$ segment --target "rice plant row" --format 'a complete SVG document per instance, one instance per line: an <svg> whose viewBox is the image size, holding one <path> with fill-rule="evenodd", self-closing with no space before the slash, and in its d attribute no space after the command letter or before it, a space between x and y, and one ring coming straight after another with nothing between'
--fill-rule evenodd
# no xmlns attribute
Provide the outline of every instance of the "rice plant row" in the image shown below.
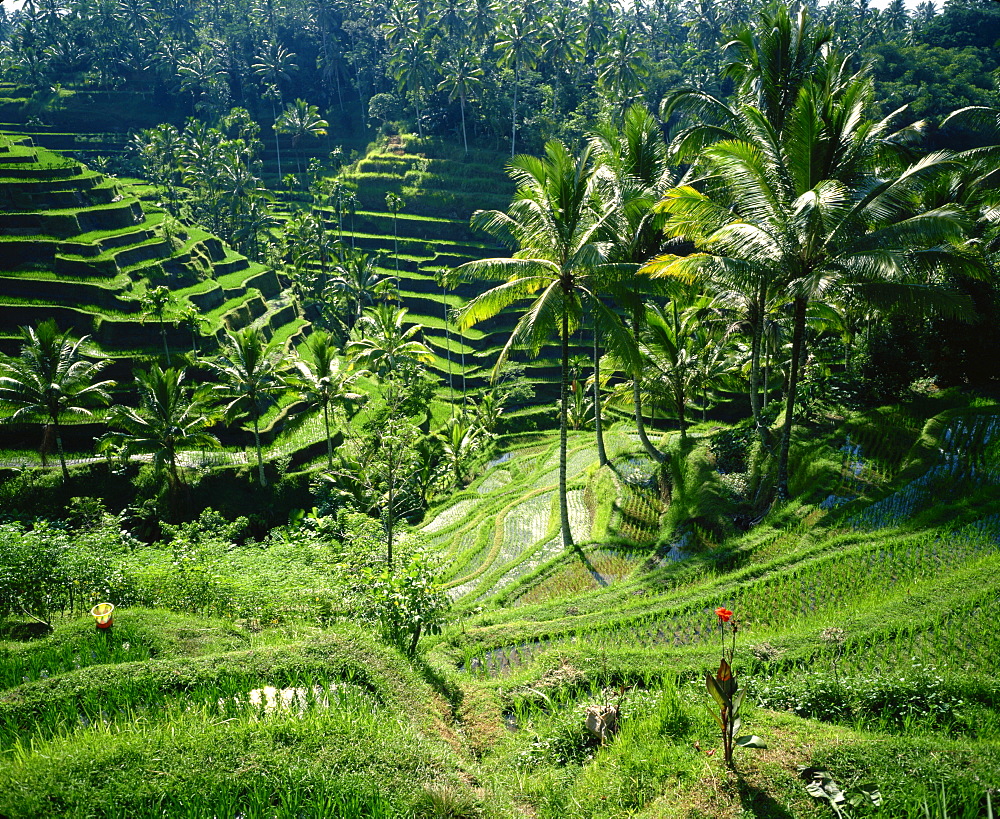
<svg viewBox="0 0 1000 819"><path fill-rule="evenodd" d="M711 589L691 603L674 602L673 611L655 610L614 623L574 629L572 621L551 624L564 634L548 634L536 641L522 640L521 653L542 650L571 632L600 642L609 633L628 644L686 646L714 639L713 607L721 605L744 614L743 629L751 634L785 628L792 622L848 614L862 601L883 597L893 588L905 589L921 582L933 582L943 574L1000 548L996 530L970 526L940 537L929 535L901 537L888 541L867 542L862 547L813 559L803 566L743 584ZM497 648L498 657L509 649Z"/></svg>

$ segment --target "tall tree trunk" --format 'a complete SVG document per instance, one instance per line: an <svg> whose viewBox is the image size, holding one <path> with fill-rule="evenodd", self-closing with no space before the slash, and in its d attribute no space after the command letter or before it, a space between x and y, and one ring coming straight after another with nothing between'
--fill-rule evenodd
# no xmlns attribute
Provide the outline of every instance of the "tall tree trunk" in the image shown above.
<svg viewBox="0 0 1000 819"><path fill-rule="evenodd" d="M593 320L593 351L594 385L593 396L594 404L596 440L600 466L606 465L608 461L603 435L601 403L600 402L600 362L598 317L595 305Z"/></svg>
<svg viewBox="0 0 1000 819"><path fill-rule="evenodd" d="M261 485L266 487L267 483L263 465L262 450L259 431L259 417L255 414L253 419L254 423L254 433L255 445L258 463L259 476Z"/></svg>
<svg viewBox="0 0 1000 819"><path fill-rule="evenodd" d="M643 417L641 391L641 376L638 372L633 375L633 396L636 426L640 441L648 455L657 463L663 463L666 457L648 440ZM640 307L635 307L632 313L632 330L634 339L638 342L640 329Z"/></svg>
<svg viewBox="0 0 1000 819"><path fill-rule="evenodd" d="M794 314L793 335L789 377L786 398L785 414L780 451L777 478L777 493L780 498L785 499L789 498L788 481L788 462L797 388L799 379L800 361L804 343L805 332L806 298L796 297L794 304Z"/></svg>
<svg viewBox="0 0 1000 819"><path fill-rule="evenodd" d="M444 309L444 327L446 334L446 355L448 363L448 370L449 392L451 411L451 417L454 418L454 388L452 370L452 362L450 356L450 336L448 314L448 307L446 299L447 291L443 285L442 290Z"/></svg>
<svg viewBox="0 0 1000 819"><path fill-rule="evenodd" d="M163 321L162 315L159 320L161 337L165 353L166 361L168 368L172 366L170 353L168 345L164 319Z"/></svg>
<svg viewBox="0 0 1000 819"><path fill-rule="evenodd" d="M69 481L69 474L65 459L64 450L61 435L61 429L58 418L53 418L53 424L55 435L57 450L60 462L64 484Z"/></svg>
<svg viewBox="0 0 1000 819"><path fill-rule="evenodd" d="M274 134L276 147L277 163L279 185L282 177L281 160L279 137L278 130L276 124L277 119L276 112L273 100L272 101L272 115L275 123L272 127Z"/></svg>
<svg viewBox="0 0 1000 819"><path fill-rule="evenodd" d="M511 157L515 155L516 130L517 118L517 107L519 80L519 65L515 59L515 78L513 98L512 125Z"/></svg>
<svg viewBox="0 0 1000 819"><path fill-rule="evenodd" d="M391 450L392 444L390 444L390 453L388 461L388 483L386 517L387 555L387 569L391 574L393 563L394 510L395 470L395 466Z"/></svg>
<svg viewBox="0 0 1000 819"><path fill-rule="evenodd" d="M394 210L393 215L394 241L394 263L396 276L398 277L399 272L398 251L398 241L397 218L397 214Z"/></svg>
<svg viewBox="0 0 1000 819"><path fill-rule="evenodd" d="M329 414L329 401L325 401L323 406L325 430L328 460L328 468L332 470L333 466L333 460L332 456L333 452L332 445L332 441L330 433Z"/></svg>
<svg viewBox="0 0 1000 819"><path fill-rule="evenodd" d="M461 109L461 117L463 140L465 155L468 156L468 148L465 115L465 96L463 93L460 97Z"/></svg>
<svg viewBox="0 0 1000 819"><path fill-rule="evenodd" d="M573 547L572 534L569 521L567 487L567 436L569 349L569 315L564 306L562 317L561 338L561 363L562 367L561 380L560 423L559 487L560 525L563 548L567 550Z"/></svg>
<svg viewBox="0 0 1000 819"><path fill-rule="evenodd" d="M751 308L752 335L750 381L750 397L752 414L755 427L760 431L762 411L762 402L760 392L760 367L761 347L763 339L764 304L764 286L763 280L755 292L753 304Z"/></svg>

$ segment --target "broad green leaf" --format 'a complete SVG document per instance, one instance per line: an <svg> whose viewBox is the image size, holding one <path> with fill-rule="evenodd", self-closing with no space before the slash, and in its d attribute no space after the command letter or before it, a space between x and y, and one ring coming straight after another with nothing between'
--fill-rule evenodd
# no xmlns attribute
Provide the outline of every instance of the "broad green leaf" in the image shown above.
<svg viewBox="0 0 1000 819"><path fill-rule="evenodd" d="M878 807L882 805L882 797L878 785L871 783L859 785L858 790L870 801L873 806Z"/></svg>
<svg viewBox="0 0 1000 819"><path fill-rule="evenodd" d="M767 747L766 743L759 737L755 735L746 735L746 736L735 738L735 744L741 747L750 748L766 749Z"/></svg>
<svg viewBox="0 0 1000 819"><path fill-rule="evenodd" d="M736 695L733 700L733 704L732 709L734 715L737 714L742 704L746 691L745 689L741 689Z"/></svg>
<svg viewBox="0 0 1000 819"><path fill-rule="evenodd" d="M719 704L720 708L724 708L729 707L730 703L729 697L725 693L716 680L710 673L706 672L706 687L708 692L715 700Z"/></svg>
<svg viewBox="0 0 1000 819"><path fill-rule="evenodd" d="M712 715L719 726L721 730L725 730L725 727L719 712L713 708L711 704L703 701L703 703L706 709Z"/></svg>

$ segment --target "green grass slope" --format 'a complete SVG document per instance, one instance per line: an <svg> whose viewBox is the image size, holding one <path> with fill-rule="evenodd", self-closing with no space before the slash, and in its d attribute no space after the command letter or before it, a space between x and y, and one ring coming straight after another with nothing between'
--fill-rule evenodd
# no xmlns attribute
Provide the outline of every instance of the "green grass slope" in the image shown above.
<svg viewBox="0 0 1000 819"><path fill-rule="evenodd" d="M570 434L568 465L574 549L564 553L557 538L557 437L550 433L507 438L498 457L468 487L431 511L416 532L441 562L443 584L454 602L450 622L412 662L356 624L336 621L331 571L318 546L304 550L289 541L221 550L211 569L213 586L246 599L226 620L122 606L110 636L98 634L89 620L67 618L50 635L33 639L26 621L0 630L0 816L299 816L667 818L827 817L832 809L807 791L799 768L822 769L845 790L876 786L883 804L854 810L849 815L901 819L989 816L1000 784L1000 694L995 606L1000 596L1000 413L997 406L945 399L824 420L793 458L795 497L744 533L691 524L676 509L695 509L677 482L667 505L630 427L615 425L606 436L611 466L599 466L592 432ZM759 736L767 748L737 749L734 769L723 765L713 709L706 709L705 672L719 666L719 606L736 612L735 675L746 695L741 733ZM120 562L150 590L173 571L170 547L132 548ZM619 708L619 730L602 743L585 728L588 709L610 705ZM691 430L696 449L722 430L705 425ZM727 483L736 494L749 474ZM700 472L706 486L725 478ZM669 433L658 445L676 447Z"/></svg>

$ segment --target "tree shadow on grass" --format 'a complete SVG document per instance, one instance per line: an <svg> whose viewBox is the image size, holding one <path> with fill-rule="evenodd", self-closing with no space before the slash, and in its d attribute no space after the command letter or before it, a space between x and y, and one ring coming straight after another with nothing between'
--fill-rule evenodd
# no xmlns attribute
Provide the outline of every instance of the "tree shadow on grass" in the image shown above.
<svg viewBox="0 0 1000 819"><path fill-rule="evenodd" d="M52 633L53 629L51 625L39 622L21 622L10 621L0 623L0 640L19 642L25 642L45 637Z"/></svg>
<svg viewBox="0 0 1000 819"><path fill-rule="evenodd" d="M579 546L574 545L573 550L575 555L581 562L597 584L602 587L608 586L609 582L599 573Z"/></svg>
<svg viewBox="0 0 1000 819"><path fill-rule="evenodd" d="M768 793L747 782L742 775L737 774L737 787L742 808L757 819L794 819L794 815Z"/></svg>
<svg viewBox="0 0 1000 819"><path fill-rule="evenodd" d="M454 713L460 709L463 699L463 693L460 687L428 663L424 657L418 655L412 658L412 665L414 669L429 686L449 703Z"/></svg>

